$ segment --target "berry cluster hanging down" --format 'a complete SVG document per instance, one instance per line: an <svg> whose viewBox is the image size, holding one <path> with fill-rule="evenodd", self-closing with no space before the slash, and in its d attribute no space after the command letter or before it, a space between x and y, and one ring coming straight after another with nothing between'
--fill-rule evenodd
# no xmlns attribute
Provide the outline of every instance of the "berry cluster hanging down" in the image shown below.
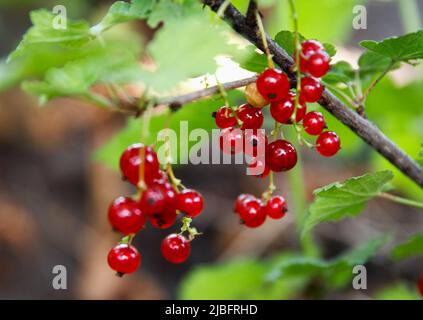
<svg viewBox="0 0 423 320"><path fill-rule="evenodd" d="M109 252L108 257L109 266L119 274L134 273L141 263L141 256L139 252L131 243L134 235L143 229L147 221L155 228L166 229L173 226L179 215L183 216L184 225L182 231L188 231L189 235L187 239L182 233L169 235L162 241L161 251L164 258L171 263L182 263L190 256L190 243L197 233L195 229L189 226L191 219L199 215L203 210L203 197L195 190L185 189L173 175L160 169L160 165L155 151L151 147L140 144L135 144L130 146L125 150L120 159L120 167L123 178L138 188L140 192L136 200L130 197L119 197L113 201L109 208L108 217L113 228L125 236L120 243Z"/></svg>
<svg viewBox="0 0 423 320"><path fill-rule="evenodd" d="M294 126L297 132L300 144L315 148L320 155L327 157L333 156L340 150L340 140L336 132L328 131L323 114L316 111L307 112L307 103L315 103L321 98L325 88L319 79L330 70L330 58L321 44L314 40L307 40L302 43L300 55L300 71L304 75L301 79L299 97L291 87L288 76L280 70L273 68L266 69L259 76L256 82L247 86L245 91L247 103L236 108L224 106L217 110L214 114L216 125L222 129L220 137L220 147L224 153L234 155L242 152L254 158L248 167L261 168L260 177L264 178L272 172L283 172L294 168L297 162L297 151L291 142L283 138L282 125ZM274 219L279 219L283 217L288 209L284 198L280 196L273 196L274 187L272 181L268 191L263 193L261 199L251 195L240 195L236 201L234 210L246 226L254 228L263 224L267 216ZM270 114L276 123L275 130L268 136L260 133L264 120L262 109L270 104ZM257 158L257 147L259 143L264 143L265 157L261 160ZM317 136L315 144L309 143L302 135L303 131L312 136Z"/></svg>

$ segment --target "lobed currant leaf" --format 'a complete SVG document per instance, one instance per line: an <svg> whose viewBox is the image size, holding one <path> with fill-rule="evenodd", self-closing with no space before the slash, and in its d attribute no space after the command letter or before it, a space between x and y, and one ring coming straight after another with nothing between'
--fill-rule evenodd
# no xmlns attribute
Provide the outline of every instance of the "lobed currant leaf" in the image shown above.
<svg viewBox="0 0 423 320"><path fill-rule="evenodd" d="M315 226L320 223L330 221L337 221L347 217L355 216L361 213L368 201L378 195L389 181L393 179L393 173L390 171L382 171L372 174L367 174L362 176L350 178L342 183L334 183L314 191L315 199L309 208L309 212L303 224L302 231L303 236Z"/></svg>

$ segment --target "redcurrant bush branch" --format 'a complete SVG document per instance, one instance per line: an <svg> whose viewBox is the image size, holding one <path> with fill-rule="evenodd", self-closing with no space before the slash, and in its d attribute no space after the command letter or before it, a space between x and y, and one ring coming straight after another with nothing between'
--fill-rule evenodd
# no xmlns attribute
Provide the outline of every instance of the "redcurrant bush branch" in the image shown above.
<svg viewBox="0 0 423 320"><path fill-rule="evenodd" d="M372 123L354 112L328 90L326 88L319 103L340 121L347 126L375 150L378 152L418 185L423 187L423 169L409 156L402 150ZM255 31L246 23L246 19L233 5L229 5L224 12L223 17L231 26L237 32L255 45L260 49L264 51L261 39L257 35ZM291 80L292 85L296 86L297 80L296 75L292 73L293 58L273 40L266 34L269 52L273 55L273 60L287 73ZM202 0L202 3L210 7L212 11L217 11L222 4L222 0Z"/></svg>

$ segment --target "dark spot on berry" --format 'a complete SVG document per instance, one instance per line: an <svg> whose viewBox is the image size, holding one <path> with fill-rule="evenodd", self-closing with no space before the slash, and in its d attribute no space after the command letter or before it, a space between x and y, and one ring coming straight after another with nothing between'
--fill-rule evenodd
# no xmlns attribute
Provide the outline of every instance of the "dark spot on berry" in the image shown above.
<svg viewBox="0 0 423 320"><path fill-rule="evenodd" d="M268 96L269 99L275 99L277 96L277 94L273 93L269 93Z"/></svg>

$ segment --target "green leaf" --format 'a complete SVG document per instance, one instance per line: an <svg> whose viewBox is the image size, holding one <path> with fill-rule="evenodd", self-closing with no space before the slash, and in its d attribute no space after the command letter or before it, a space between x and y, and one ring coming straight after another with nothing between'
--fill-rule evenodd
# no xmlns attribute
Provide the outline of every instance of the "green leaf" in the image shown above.
<svg viewBox="0 0 423 320"><path fill-rule="evenodd" d="M275 37L275 41L291 56L293 56L295 52L295 33L290 31L280 31ZM307 39L303 36L304 35L299 34L300 42L302 42Z"/></svg>
<svg viewBox="0 0 423 320"><path fill-rule="evenodd" d="M367 51L361 55L358 62L359 66L360 76L363 77L370 77L383 72L389 68L393 69L400 66L399 65L393 66L391 64L391 59L380 54L371 51Z"/></svg>
<svg viewBox="0 0 423 320"><path fill-rule="evenodd" d="M67 25L65 29L56 29L54 28L56 16L47 10L37 10L31 12L30 16L33 26L29 29L16 49L9 56L8 61L12 61L18 57L24 55L30 55L34 46L41 44L52 44L64 47L79 47L88 42L91 36L89 24L83 21L73 21L69 19L67 21Z"/></svg>
<svg viewBox="0 0 423 320"><path fill-rule="evenodd" d="M419 233L421 234L416 234L411 237L405 242L398 245L392 249L391 253L391 257L395 260L397 261L405 259L412 257L423 255L423 233Z"/></svg>
<svg viewBox="0 0 423 320"><path fill-rule="evenodd" d="M162 0L157 2L148 18L147 22L150 27L155 28L159 25L160 22L168 23L173 22L180 22L185 19L194 15L201 14L202 12L200 2L196 0ZM142 2L144 0L137 0Z"/></svg>
<svg viewBox="0 0 423 320"><path fill-rule="evenodd" d="M332 66L330 72L323 78L324 82L331 83L329 84L343 83L348 84L355 81L355 72L353 68L348 62L344 61L340 61L333 65Z"/></svg>
<svg viewBox="0 0 423 320"><path fill-rule="evenodd" d="M335 183L316 190L314 191L315 199L309 208L309 212L304 222L302 231L303 235L321 222L333 221L337 221L347 217L355 216L361 213L368 201L379 194L384 187L393 177L392 171L381 171L373 174L367 174L362 176L351 178L342 183Z"/></svg>
<svg viewBox="0 0 423 320"><path fill-rule="evenodd" d="M416 289L412 289L407 285L404 283L398 283L387 286L383 289L379 291L375 294L375 299L380 300L419 300L421 299Z"/></svg>
<svg viewBox="0 0 423 320"><path fill-rule="evenodd" d="M233 45L228 44L223 33L226 29L212 23L202 15L186 18L181 21L169 22L157 33L154 39L147 48L157 67L153 72L145 70L143 73L143 79L147 85L159 92L163 92L169 90L183 80L202 75L206 73L215 73L217 66L215 60L216 56L223 54L231 56L236 55L239 50ZM201 31L201 36L197 36L200 29Z"/></svg>
<svg viewBox="0 0 423 320"><path fill-rule="evenodd" d="M275 36L275 40L290 56L294 56L295 50L295 33L290 31L281 31ZM336 53L336 49L334 45L328 43L324 43L323 45L326 51L331 57L335 55ZM300 42L302 42L306 40L304 36L300 34L299 37Z"/></svg>
<svg viewBox="0 0 423 320"><path fill-rule="evenodd" d="M268 68L266 55L259 53L253 49L255 49L256 48L249 47L250 52L245 60L240 62L240 67L246 70L253 72L260 73L265 69Z"/></svg>
<svg viewBox="0 0 423 320"><path fill-rule="evenodd" d="M188 140L188 138L180 137L181 127L181 121L187 121L188 127L188 133L197 128L201 128L210 132L215 126L214 120L211 115L215 111L224 104L222 98L211 98L187 104L170 116L168 111L154 115L150 121L149 130L149 137L144 143L149 144L156 143L158 133L164 128L168 117L171 116L169 128L178 134L178 143L177 150L171 153L179 163L186 163L189 155L189 151L190 147L199 141L188 141L188 150L183 150L179 148L180 139L184 139ZM111 168L118 169L119 159L121 152L130 145L134 143L139 142L143 119L130 119L125 128L114 136L111 140L99 149L95 154L95 159L104 163ZM238 91L231 91L227 93L231 101L240 101L242 98L242 93Z"/></svg>
<svg viewBox="0 0 423 320"><path fill-rule="evenodd" d="M288 276L304 276L313 277L318 276L323 278L334 286L339 287L343 286L352 278L352 268L356 265L360 265L364 264L384 245L392 238L390 235L383 235L376 238L372 239L345 253L336 258L327 261L315 258L300 256L289 258L275 264L268 273L266 277L268 281L275 281L280 278Z"/></svg>
<svg viewBox="0 0 423 320"><path fill-rule="evenodd" d="M360 42L361 46L369 50L379 54L390 59L395 62L409 62L412 60L423 59L423 30L416 32L407 34L402 36L389 38L379 42L375 41L367 40Z"/></svg>
<svg viewBox="0 0 423 320"><path fill-rule="evenodd" d="M62 68L53 68L47 71L44 80L40 81L27 81L23 83L23 89L31 94L38 95L42 104L54 98L61 97L86 97L92 94L89 91L90 87L97 83L105 83L124 84L133 82L139 79L139 75L140 69L136 57L128 51L111 52L109 51L105 52L103 51L98 54L89 56L83 59L75 60L67 64Z"/></svg>
<svg viewBox="0 0 423 320"><path fill-rule="evenodd" d="M273 283L266 283L265 276L270 262L266 261L261 261L257 259L253 260L237 260L225 263L207 266L201 266L188 273L182 282L179 291L178 297L181 299L216 299L220 300L241 299L288 299L294 297L296 293L304 288L307 282L307 277L301 276L287 276L277 280ZM280 257L283 259L288 255Z"/></svg>
<svg viewBox="0 0 423 320"><path fill-rule="evenodd" d="M98 34L107 29L115 25L137 19L145 19L150 15L154 8L156 4L157 0L132 0L131 3L120 1L113 3L106 15L99 24L93 27L92 30L94 34Z"/></svg>

